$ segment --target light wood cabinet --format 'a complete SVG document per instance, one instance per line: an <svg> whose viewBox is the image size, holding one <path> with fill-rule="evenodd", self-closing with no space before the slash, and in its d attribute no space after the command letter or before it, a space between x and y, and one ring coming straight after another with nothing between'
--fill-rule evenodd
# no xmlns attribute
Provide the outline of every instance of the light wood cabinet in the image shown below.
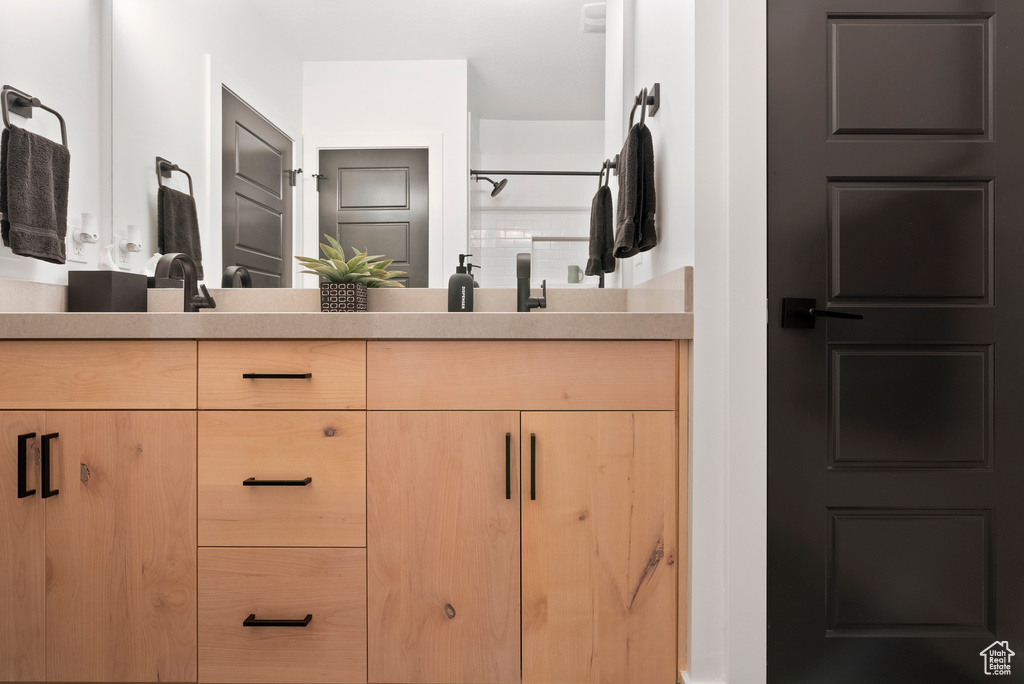
<svg viewBox="0 0 1024 684"><path fill-rule="evenodd" d="M0 623L0 672L7 681L196 681L195 484L195 413L191 411L51 411L43 413L0 413L5 463L18 463L10 454L20 435L36 433L27 443L30 497L14 499L15 482L8 489L9 469L3 468L4 508L15 513L0 525L4 567L17 569L3 585L0 604L20 606Z"/></svg>
<svg viewBox="0 0 1024 684"><path fill-rule="evenodd" d="M199 416L198 470L199 486L199 545L204 546L234 546L361 547L366 545L365 490L365 413L361 411L200 411Z"/></svg>
<svg viewBox="0 0 1024 684"><path fill-rule="evenodd" d="M366 682L367 675L365 342L325 340L241 341L200 341L199 346L199 526L198 625L200 682L330 683Z"/></svg>
<svg viewBox="0 0 1024 684"><path fill-rule="evenodd" d="M670 412L619 412L522 413L522 680L524 684L614 682L670 682L675 678L676 612L676 500L675 415Z"/></svg>
<svg viewBox="0 0 1024 684"><path fill-rule="evenodd" d="M571 356L571 344L370 342L368 346L368 426L367 435L369 682L523 682L529 684L641 684L675 680L677 663L678 517L679 450L677 405L681 364L675 343L586 343ZM643 357L641 378L649 378L647 396L631 378L623 395L617 387L596 391L594 359L634 358ZM389 372L408 379L413 392L383 392L384 379ZM519 423L508 442L513 473L505 476L501 455L507 427ZM502 512L520 513L509 531ZM453 375L455 388L473 388L466 394L442 382ZM520 366L509 361L525 357L532 363Z"/></svg>
<svg viewBox="0 0 1024 684"><path fill-rule="evenodd" d="M518 683L520 670L518 441L520 416L516 412L368 412L368 536L369 680L373 682Z"/></svg>
<svg viewBox="0 0 1024 684"><path fill-rule="evenodd" d="M45 680L45 501L39 497L39 470L37 466L36 438L45 430L45 414L41 412L22 412L0 411L0 607L0 681L36 682ZM31 495L22 495L24 490L32 491ZM19 475L19 468L25 471Z"/></svg>
<svg viewBox="0 0 1024 684"><path fill-rule="evenodd" d="M204 548L199 551L200 681L233 683L274 682L344 683L366 682L366 578L365 549L293 548ZM289 621L289 626L265 624L278 620Z"/></svg>

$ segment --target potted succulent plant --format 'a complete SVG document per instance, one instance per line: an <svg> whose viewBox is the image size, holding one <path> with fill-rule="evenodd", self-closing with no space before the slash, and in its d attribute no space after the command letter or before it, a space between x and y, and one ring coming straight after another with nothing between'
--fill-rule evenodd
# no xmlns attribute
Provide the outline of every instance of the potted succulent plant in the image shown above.
<svg viewBox="0 0 1024 684"><path fill-rule="evenodd" d="M319 244L325 258L317 259L300 256L294 257L306 268L300 272L321 276L321 312L366 311L367 287L403 287L402 283L391 279L406 274L401 270L387 270L393 260L384 260L382 255L369 255L352 247L354 256L348 260L338 241L326 234L327 244Z"/></svg>

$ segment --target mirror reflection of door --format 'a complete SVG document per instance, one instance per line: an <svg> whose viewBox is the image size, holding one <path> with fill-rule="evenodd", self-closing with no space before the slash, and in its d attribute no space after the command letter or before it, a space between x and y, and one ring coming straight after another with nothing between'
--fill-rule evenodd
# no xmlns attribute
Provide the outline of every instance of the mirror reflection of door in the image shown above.
<svg viewBox="0 0 1024 684"><path fill-rule="evenodd" d="M352 247L394 260L391 268L407 272L407 276L394 279L407 287L428 287L428 149L413 149L355 149L321 150L319 156L318 202L320 235L329 234L340 242L350 257Z"/></svg>
<svg viewBox="0 0 1024 684"><path fill-rule="evenodd" d="M292 141L267 119L224 87L222 94L222 177L223 181L222 210L223 269L233 266L243 266L250 272L253 287L268 288L290 287L292 282L292 187L290 182L292 163Z"/></svg>

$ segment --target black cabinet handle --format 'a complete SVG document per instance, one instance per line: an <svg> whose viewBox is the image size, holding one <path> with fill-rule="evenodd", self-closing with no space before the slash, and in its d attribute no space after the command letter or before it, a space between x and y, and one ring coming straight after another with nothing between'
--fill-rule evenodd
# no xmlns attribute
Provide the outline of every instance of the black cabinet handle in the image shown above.
<svg viewBox="0 0 1024 684"><path fill-rule="evenodd" d="M312 618L312 614L307 614L304 619L293 620L283 619L257 619L254 613L248 616L243 622L243 627L304 627L308 625Z"/></svg>
<svg viewBox="0 0 1024 684"><path fill-rule="evenodd" d="M536 457L536 437L534 433L531 433L531 444L530 465L531 469L530 474L530 499L535 501L536 497L535 467Z"/></svg>
<svg viewBox="0 0 1024 684"><path fill-rule="evenodd" d="M310 379L312 376L312 372L307 373L282 374L246 373L242 374L243 379Z"/></svg>
<svg viewBox="0 0 1024 684"><path fill-rule="evenodd" d="M253 477L250 477L242 482L243 486L305 486L311 483L312 479L311 476L301 480L257 480Z"/></svg>
<svg viewBox="0 0 1024 684"><path fill-rule="evenodd" d="M506 500L511 499L511 433L506 433L506 457L505 461L506 479Z"/></svg>
<svg viewBox="0 0 1024 684"><path fill-rule="evenodd" d="M49 498L58 494L59 490L56 489L50 490L50 441L55 438L59 437L59 433L52 433L41 436L41 485L42 489L41 498Z"/></svg>
<svg viewBox="0 0 1024 684"><path fill-rule="evenodd" d="M27 433L18 436L18 498L25 498L35 494L35 489L31 490L27 490L27 473L28 469L27 456L27 441L36 437L36 433Z"/></svg>

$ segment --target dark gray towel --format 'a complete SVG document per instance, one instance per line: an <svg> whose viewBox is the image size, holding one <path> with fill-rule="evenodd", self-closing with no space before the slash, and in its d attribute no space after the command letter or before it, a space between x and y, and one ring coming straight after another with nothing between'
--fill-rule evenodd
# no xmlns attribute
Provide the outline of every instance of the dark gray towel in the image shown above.
<svg viewBox="0 0 1024 684"><path fill-rule="evenodd" d="M66 146L12 125L8 129L4 129L0 141L0 210L3 214L0 228L3 244L19 255L59 264L65 264L69 180L70 172L70 152Z"/></svg>
<svg viewBox="0 0 1024 684"><path fill-rule="evenodd" d="M605 273L615 272L615 259L613 255L614 241L614 225L611 190L603 184L593 198L590 222L589 257L585 270L586 275L596 276Z"/></svg>
<svg viewBox="0 0 1024 684"><path fill-rule="evenodd" d="M620 155L619 166L619 185L614 254L615 258L627 258L652 248L658 243L655 222L656 200L655 192L653 142L649 128L644 123L638 123L630 129Z"/></svg>
<svg viewBox="0 0 1024 684"><path fill-rule="evenodd" d="M196 264L198 278L203 279L202 257L196 204L194 198L188 194L167 187L161 186L158 191L158 249L161 254L180 252L189 255ZM170 277L179 279L184 276L180 266L176 262L171 269Z"/></svg>

